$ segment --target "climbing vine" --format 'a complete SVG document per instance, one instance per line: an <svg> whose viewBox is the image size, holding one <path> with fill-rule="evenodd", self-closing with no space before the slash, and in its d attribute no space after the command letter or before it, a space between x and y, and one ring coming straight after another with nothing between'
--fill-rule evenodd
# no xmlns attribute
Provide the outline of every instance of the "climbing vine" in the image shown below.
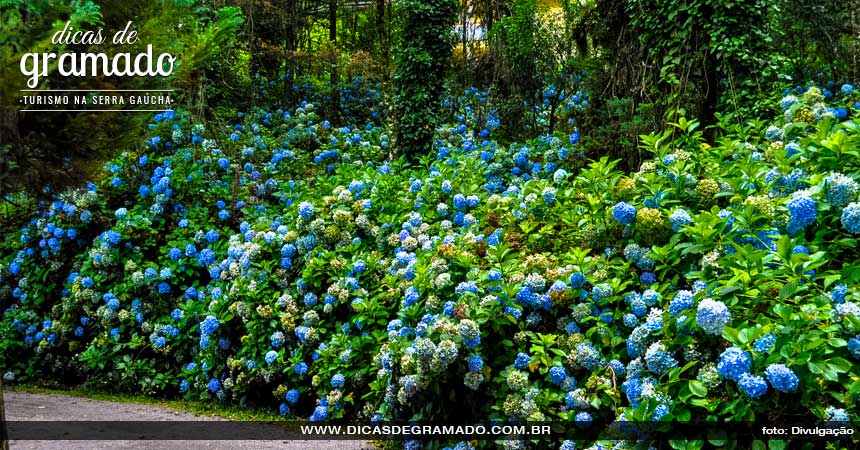
<svg viewBox="0 0 860 450"><path fill-rule="evenodd" d="M456 0L403 0L397 3L401 22L401 39L397 56L397 67L394 77L394 105L397 123L397 145L399 152L412 162L417 162L419 156L430 152L435 126L435 114L444 86L444 80L450 61L452 38L451 31L455 21L458 4Z"/></svg>

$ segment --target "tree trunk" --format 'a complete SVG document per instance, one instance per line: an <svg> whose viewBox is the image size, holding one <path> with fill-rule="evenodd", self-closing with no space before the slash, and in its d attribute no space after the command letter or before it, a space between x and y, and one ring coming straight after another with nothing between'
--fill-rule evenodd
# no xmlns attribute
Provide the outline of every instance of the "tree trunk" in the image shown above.
<svg viewBox="0 0 860 450"><path fill-rule="evenodd" d="M463 0L462 5L461 28L461 35L463 58L463 87L466 88L470 86L467 78L468 68L468 37L467 33L468 27L468 10L469 4L468 0Z"/></svg>
<svg viewBox="0 0 860 450"><path fill-rule="evenodd" d="M385 23L386 9L386 0L376 0L376 24L377 42L380 47L381 51L382 60L387 68L389 64L389 55L388 48L389 44L387 38Z"/></svg>
<svg viewBox="0 0 860 450"><path fill-rule="evenodd" d="M337 46L337 0L329 0L329 39L332 45L332 49L330 75L330 83L332 87L336 86L338 82L337 53L336 44Z"/></svg>
<svg viewBox="0 0 860 450"><path fill-rule="evenodd" d="M706 139L713 145L716 130L712 128L707 128L716 123L716 109L719 98L719 89L718 62L715 53L708 50L705 65L705 85L706 93L702 107L702 114L701 123L704 129Z"/></svg>
<svg viewBox="0 0 860 450"><path fill-rule="evenodd" d="M337 0L329 0L329 38L332 44L335 44L337 40Z"/></svg>
<svg viewBox="0 0 860 450"><path fill-rule="evenodd" d="M853 37L852 42L852 52L853 56L852 77L855 84L860 82L860 16L860 0L855 0L852 10L852 33Z"/></svg>
<svg viewBox="0 0 860 450"><path fill-rule="evenodd" d="M716 55L716 50L711 48L714 43L707 39L707 43L704 47L704 51L706 52L703 70L705 76L703 82L705 95L701 109L701 122L705 137L712 145L715 137L716 130L708 127L716 123L716 109L719 98L719 73L718 75L719 61ZM714 13L714 9L709 7L704 9L703 13L704 17L704 23L711 23L711 18Z"/></svg>

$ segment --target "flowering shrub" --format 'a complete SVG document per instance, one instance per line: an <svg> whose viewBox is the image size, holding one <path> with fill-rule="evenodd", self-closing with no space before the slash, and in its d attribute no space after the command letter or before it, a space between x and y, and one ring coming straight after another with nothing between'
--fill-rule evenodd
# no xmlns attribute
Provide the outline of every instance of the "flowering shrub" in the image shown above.
<svg viewBox="0 0 860 450"><path fill-rule="evenodd" d="M3 307L0 361L6 381L49 379L90 382L119 389L264 404L285 414L317 421L346 417L370 420L561 420L588 428L596 419L642 421L698 418L744 420L770 414L804 414L826 420L856 420L860 349L857 249L860 215L857 181L860 141L858 91L844 88L826 103L818 87L785 94L782 118L744 140L730 134L713 147L704 143L695 121L680 120L675 140L671 131L644 137L644 148L654 154L636 173L620 173L609 160L583 161L577 129L506 146L492 139L499 120L481 104L436 132L435 159L427 169L409 169L388 160L388 131L372 123L335 127L318 117L311 102L289 111L263 108L235 117L235 124L212 137L174 111L156 115L143 146L107 163L105 179L42 205L40 215L2 244L0 291ZM482 97L469 90L461 102Z"/></svg>

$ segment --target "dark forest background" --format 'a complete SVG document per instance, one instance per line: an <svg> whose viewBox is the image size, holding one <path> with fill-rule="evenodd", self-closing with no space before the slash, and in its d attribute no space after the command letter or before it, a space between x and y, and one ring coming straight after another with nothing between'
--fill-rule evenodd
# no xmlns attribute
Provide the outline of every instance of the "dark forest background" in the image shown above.
<svg viewBox="0 0 860 450"><path fill-rule="evenodd" d="M0 197L10 203L46 194L94 175L101 162L140 141L140 131L148 119L144 114L72 113L28 114L17 111L16 101L25 82L17 66L24 52L112 51L108 48L56 48L49 39L67 20L82 28L116 30L132 19L139 30L141 48L152 43L156 52L177 53L180 64L171 78L62 78L53 73L39 87L58 89L175 88L179 107L188 110L197 120L215 124L235 111L253 108L262 93L287 105L300 101L308 84L329 94L324 98L335 99L354 83L378 83L398 113L387 116L398 126L396 151L414 161L430 147L434 123L443 120L435 107L443 94L471 88L490 89L490 100L502 117L502 135L512 140L526 138L537 128L527 110L546 96L551 103L581 91L591 93L577 125L591 130L583 145L588 153L622 159L622 164L634 168L639 162L638 137L682 115L697 116L706 128L719 118L742 126L760 115L757 104L802 80L860 80L860 0L583 0L579 1L493 0L224 0L206 1L184 0L4 0L0 7L0 61L3 106L0 133ZM333 101L321 113L335 125L343 112ZM707 138L718 139L714 127ZM556 126L551 115L547 131Z"/></svg>

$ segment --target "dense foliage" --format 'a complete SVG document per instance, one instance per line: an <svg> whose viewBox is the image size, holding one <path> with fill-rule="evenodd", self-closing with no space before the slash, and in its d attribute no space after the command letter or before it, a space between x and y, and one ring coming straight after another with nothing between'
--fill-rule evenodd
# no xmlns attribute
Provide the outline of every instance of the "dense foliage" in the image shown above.
<svg viewBox="0 0 860 450"><path fill-rule="evenodd" d="M860 90L860 10L832 1L501 0L223 1L14 0L0 5L0 64L12 74L0 82L5 103L21 85L15 66L22 53L45 50L103 51L99 46L48 46L50 36L69 19L74 26L115 28L130 18L157 47L178 54L177 73L154 84L138 79L44 77L45 88L176 88L177 107L153 115L28 115L6 108L0 112L0 367L5 383L56 383L267 408L300 420L555 422L586 430L616 420L646 431L672 420L745 421L802 417L811 423L857 421L860 348ZM457 442L457 450L473 447L541 448L549 442ZM647 448L652 441L588 442L595 448ZM672 448L703 448L705 441L675 441ZM708 445L740 448L744 444L715 438ZM450 445L408 441L406 449ZM551 447L574 450L572 440Z"/></svg>
<svg viewBox="0 0 860 450"><path fill-rule="evenodd" d="M390 132L379 124L377 92L357 81L352 96L368 109L368 119L338 128L318 118L312 90L302 104L288 110L266 105L234 117L234 124L211 135L178 111L155 115L142 145L107 163L105 180L42 204L39 215L3 243L1 363L6 381L77 380L118 389L266 405L302 418L425 419L482 418L572 421L584 426L593 420L745 419L798 413L835 421L853 418L860 381L860 316L856 234L860 232L857 159L860 154L859 96L852 86L787 90L773 126L732 131L714 147L704 143L697 121L682 119L665 132L642 137L652 157L634 173L624 174L607 159L585 161L576 129L504 146L493 139L497 124L482 92L470 89L456 101L458 121L437 128L434 160L428 169L410 169L399 161L385 161Z"/></svg>
<svg viewBox="0 0 860 450"><path fill-rule="evenodd" d="M394 95L395 119L404 123L396 132L399 150L416 161L429 151L434 127L445 120L436 114L436 102L446 84L450 93L474 86L489 91L503 124L497 136L506 142L535 138L532 106L548 88L562 93L575 91L575 76L586 69L593 101L582 121L591 131L583 146L591 156L605 155L621 161L621 168L636 168L642 161L639 136L662 128L682 110L702 121L709 144L714 142L710 127L719 114L740 124L763 116L760 108L783 80L860 80L860 0L689 1L682 3L659 0L453 0L422 2L407 0L345 1L286 0L281 2L174 0L155 2L140 0L11 0L0 5L0 63L4 69L0 129L0 198L25 193L31 197L79 183L85 175L96 178L98 163L137 142L143 116L115 114L109 118L89 113L40 115L14 113L22 82L17 63L25 52L110 50L108 46L50 45L50 38L68 19L73 27L120 29L131 19L147 45L178 55L179 69L175 77L158 81L132 77L63 78L51 66L41 88L130 89L176 88L175 97L200 122L219 122L224 114L255 107L254 83L258 76L268 79L267 96L291 105L299 101L306 83L332 92L318 105L324 118L339 126L338 89L357 76L378 81L401 80L380 90ZM16 215L4 202L0 214L11 222ZM56 147L59 141L75 142L73 146ZM87 126L95 119L101 124L93 130ZM551 113L549 128L557 125Z"/></svg>

